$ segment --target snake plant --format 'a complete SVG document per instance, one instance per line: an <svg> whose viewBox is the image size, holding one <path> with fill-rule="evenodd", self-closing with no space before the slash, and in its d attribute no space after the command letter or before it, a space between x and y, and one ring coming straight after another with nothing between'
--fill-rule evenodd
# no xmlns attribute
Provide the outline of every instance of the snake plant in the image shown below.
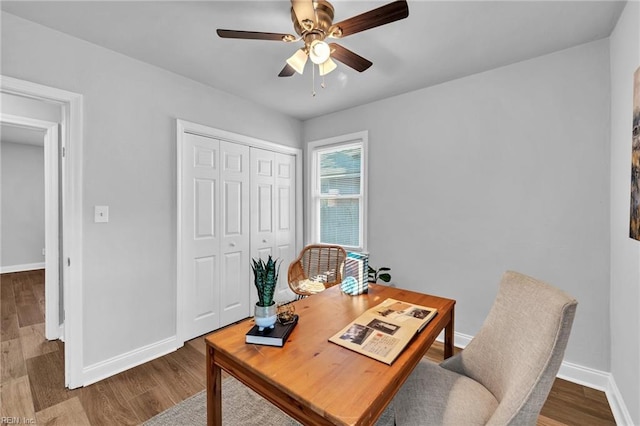
<svg viewBox="0 0 640 426"><path fill-rule="evenodd" d="M268 259L266 262L259 258L258 260L252 258L252 267L254 275L254 283L256 287L258 295L258 299L257 306L264 307L273 305L273 298L278 279L280 265L278 264L277 259L275 260L269 255Z"/></svg>

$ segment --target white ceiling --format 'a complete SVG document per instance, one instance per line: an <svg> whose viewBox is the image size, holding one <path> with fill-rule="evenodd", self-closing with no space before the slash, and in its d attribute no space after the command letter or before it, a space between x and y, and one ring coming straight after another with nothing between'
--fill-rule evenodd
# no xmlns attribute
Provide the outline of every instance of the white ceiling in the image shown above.
<svg viewBox="0 0 640 426"><path fill-rule="evenodd" d="M311 97L312 77L308 63L304 74L285 78L277 77L286 60L300 46L272 41L220 39L215 32L217 28L284 33L293 33L288 1L235 1L1 1L2 10L91 42L253 101L302 120L455 79L606 37L611 33L624 6L624 1L409 1L409 18L346 37L339 42L345 47L372 61L374 66L360 74L342 64L325 78L326 89L320 89L320 78L316 75L316 97ZM386 4L390 1L332 1L336 11L334 23Z"/></svg>

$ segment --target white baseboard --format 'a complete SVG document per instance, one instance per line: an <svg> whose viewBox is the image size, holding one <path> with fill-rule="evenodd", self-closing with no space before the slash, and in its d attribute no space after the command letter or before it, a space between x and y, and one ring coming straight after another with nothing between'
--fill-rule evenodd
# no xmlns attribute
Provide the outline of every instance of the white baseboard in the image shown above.
<svg viewBox="0 0 640 426"><path fill-rule="evenodd" d="M629 412L619 391L611 373L601 371L565 361L563 361L558 372L557 377L578 384L605 392L608 401L617 425L634 425ZM465 348L474 336L454 332L454 346L461 348ZM439 335L437 341L444 342L444 332Z"/></svg>
<svg viewBox="0 0 640 426"><path fill-rule="evenodd" d="M0 273L5 274L3 273L8 273L21 272L41 269L45 269L45 262L35 263L18 265L14 265L4 266L0 267Z"/></svg>
<svg viewBox="0 0 640 426"><path fill-rule="evenodd" d="M617 425L624 426L631 426L635 425L628 410L612 375L610 375L610 379L607 388L605 392Z"/></svg>
<svg viewBox="0 0 640 426"><path fill-rule="evenodd" d="M127 370L172 352L182 346L177 340L175 336L159 341L112 358L104 361L99 362L90 366L83 368L83 373L82 386L86 386Z"/></svg>
<svg viewBox="0 0 640 426"><path fill-rule="evenodd" d="M561 366L557 376L563 379L585 386L605 392L608 401L617 425L625 425L634 426L633 421L616 384L614 377L611 373L601 371L564 361Z"/></svg>
<svg viewBox="0 0 640 426"><path fill-rule="evenodd" d="M611 378L611 374L609 373L572 363L567 361L563 361L558 372L557 377L582 385L605 392L607 390L608 384Z"/></svg>

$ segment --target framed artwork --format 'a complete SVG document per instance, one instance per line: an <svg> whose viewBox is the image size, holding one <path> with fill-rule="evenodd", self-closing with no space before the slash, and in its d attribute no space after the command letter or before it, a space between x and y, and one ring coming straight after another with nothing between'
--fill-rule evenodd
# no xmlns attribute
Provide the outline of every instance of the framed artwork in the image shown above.
<svg viewBox="0 0 640 426"><path fill-rule="evenodd" d="M630 224L630 237L640 241L640 66L634 73L633 109L632 130L632 154L631 177L631 201Z"/></svg>

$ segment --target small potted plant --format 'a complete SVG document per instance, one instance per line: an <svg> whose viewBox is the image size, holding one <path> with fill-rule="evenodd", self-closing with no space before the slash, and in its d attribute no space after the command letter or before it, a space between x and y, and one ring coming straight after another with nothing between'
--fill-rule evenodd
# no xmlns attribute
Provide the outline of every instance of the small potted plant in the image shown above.
<svg viewBox="0 0 640 426"><path fill-rule="evenodd" d="M258 301L255 307L255 323L259 326L259 331L263 331L266 327L274 328L277 317L277 307L273 299L278 279L280 265L270 255L266 262L261 259L252 259L252 267L254 275L254 282L258 295Z"/></svg>
<svg viewBox="0 0 640 426"><path fill-rule="evenodd" d="M391 279L391 275L389 274L390 268L386 267L382 267L376 270L370 266L368 268L368 282L373 283L377 283L379 279L385 282L389 283Z"/></svg>

